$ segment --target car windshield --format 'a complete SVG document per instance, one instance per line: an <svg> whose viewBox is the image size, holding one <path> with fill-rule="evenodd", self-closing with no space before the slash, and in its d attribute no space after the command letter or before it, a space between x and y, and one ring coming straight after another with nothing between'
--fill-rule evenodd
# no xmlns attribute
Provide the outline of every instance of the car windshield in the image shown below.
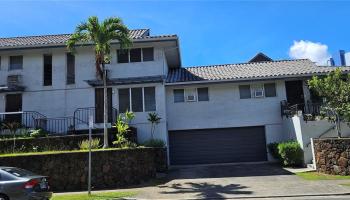
<svg viewBox="0 0 350 200"><path fill-rule="evenodd" d="M35 174L29 171L17 168L2 168L2 170L17 177L26 177L35 175Z"/></svg>

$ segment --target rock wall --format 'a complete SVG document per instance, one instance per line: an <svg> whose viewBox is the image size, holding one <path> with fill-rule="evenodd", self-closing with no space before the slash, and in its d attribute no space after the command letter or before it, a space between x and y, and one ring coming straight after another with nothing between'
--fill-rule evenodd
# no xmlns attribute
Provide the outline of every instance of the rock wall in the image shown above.
<svg viewBox="0 0 350 200"><path fill-rule="evenodd" d="M324 139L313 139L315 156L316 168L318 172L335 175L350 175L350 138L340 138L342 139L334 138L326 138Z"/></svg>
<svg viewBox="0 0 350 200"><path fill-rule="evenodd" d="M166 155L166 150L162 148L138 148L136 149L126 149L106 150L94 151L92 154L92 185L94 189L110 189L124 187L141 183L149 180L155 177L156 173L159 163L155 162L157 160L168 160L158 155ZM46 154L38 155L15 156L7 157L0 157L0 166L10 166L17 167L29 170L41 175L49 176L51 186L54 191L70 191L87 190L88 160L88 152L71 152L69 153Z"/></svg>

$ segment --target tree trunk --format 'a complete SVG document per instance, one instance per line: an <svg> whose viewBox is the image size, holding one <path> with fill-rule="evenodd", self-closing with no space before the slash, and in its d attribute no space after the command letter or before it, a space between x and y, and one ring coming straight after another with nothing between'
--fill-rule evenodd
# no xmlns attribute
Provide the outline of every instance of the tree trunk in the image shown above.
<svg viewBox="0 0 350 200"><path fill-rule="evenodd" d="M104 96L103 95L104 103L104 114L103 112L104 120L104 143L103 148L108 148L108 132L107 128L108 116L108 110L107 93L107 77L106 70L104 64L105 63L102 63L103 73L103 78Z"/></svg>

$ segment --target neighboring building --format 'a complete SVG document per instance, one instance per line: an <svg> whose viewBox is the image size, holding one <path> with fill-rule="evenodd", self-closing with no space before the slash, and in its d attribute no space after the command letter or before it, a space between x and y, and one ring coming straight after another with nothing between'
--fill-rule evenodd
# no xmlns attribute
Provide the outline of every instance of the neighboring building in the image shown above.
<svg viewBox="0 0 350 200"><path fill-rule="evenodd" d="M150 124L147 120L147 112L157 112L162 119L156 130L155 136L165 141L169 149L170 164L186 164L261 161L272 160L267 151L266 144L289 139L296 139L303 143L295 124L297 120L285 117L286 113L291 109L290 105L298 105L296 109L307 113L317 111L313 103L319 100L310 94L305 81L314 75L324 75L333 70L333 67L320 67L308 60L284 60L274 61L263 53L259 53L247 63L183 68L181 64L179 44L177 35L150 36L148 28L130 31L134 44L128 51L119 51L118 41L113 42L111 63L107 65L108 71L108 88L109 116L110 121L114 121L117 112L122 113L129 109L136 114L136 118L130 123L138 129L138 140L142 142L150 138ZM65 42L71 35L49 35L0 39L0 112L8 112L0 115L6 118L19 119L28 126L38 125L49 131L63 133L87 128L87 117L90 111L94 113L97 128L102 127L103 111L103 97L102 82L95 78L94 53L91 46L78 47L75 55L70 54L65 47ZM345 72L349 72L350 68L343 68ZM17 111L24 112L8 114ZM323 134L321 129L319 135Z"/></svg>

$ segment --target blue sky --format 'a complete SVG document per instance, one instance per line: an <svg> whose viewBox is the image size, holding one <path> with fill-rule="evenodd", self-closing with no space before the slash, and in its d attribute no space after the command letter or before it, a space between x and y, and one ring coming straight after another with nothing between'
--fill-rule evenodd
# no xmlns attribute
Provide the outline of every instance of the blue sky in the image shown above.
<svg viewBox="0 0 350 200"><path fill-rule="evenodd" d="M74 1L67 1L1 1L0 24L0 37L66 33L71 33L77 24L92 15L96 15L101 18L112 16L122 17L126 25L130 28L151 28L151 34L177 34L180 38L181 49L183 66L246 62L258 52L262 51L274 59L282 59L308 57L321 64L326 58L340 49L350 51L350 44L349 40L350 30L348 14L350 9L350 2L338 1L331 1L327 2L313 1L306 2L300 1L277 2L273 1L180 1Z"/></svg>

